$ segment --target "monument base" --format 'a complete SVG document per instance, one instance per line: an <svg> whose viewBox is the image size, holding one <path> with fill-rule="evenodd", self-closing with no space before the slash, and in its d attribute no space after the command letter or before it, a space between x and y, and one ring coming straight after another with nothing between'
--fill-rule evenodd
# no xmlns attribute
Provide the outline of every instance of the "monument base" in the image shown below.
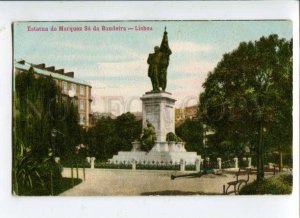
<svg viewBox="0 0 300 218"><path fill-rule="evenodd" d="M157 141L166 141L166 135L170 132L175 133L175 99L173 98L171 93L165 92L147 92L141 97L142 103L142 109L143 121L142 125L145 129L148 120L154 127L156 134Z"/></svg>
<svg viewBox="0 0 300 218"><path fill-rule="evenodd" d="M156 142L156 143L150 152L139 151L139 150L136 146L132 151L126 152L122 151L118 152L118 155L114 155L112 159L109 159L109 162L115 164L130 164L134 161L139 164L146 165L179 165L182 160L188 165L195 165L197 160L200 159L196 152L187 152L184 147L184 143L166 142Z"/></svg>
<svg viewBox="0 0 300 218"><path fill-rule="evenodd" d="M155 129L156 135L156 143L149 152L141 151L141 145L139 141L132 142L132 151L126 151L128 152L121 151L110 159L108 161L113 164L132 164L133 162L145 165L176 165L182 162L189 165L196 165L197 160L200 161L201 157L195 152L187 152L182 141L177 143L170 141L168 143L166 137L168 133L175 133L175 99L173 98L171 93L165 92L146 92L141 98L142 102L143 128L147 127L147 121L151 123Z"/></svg>

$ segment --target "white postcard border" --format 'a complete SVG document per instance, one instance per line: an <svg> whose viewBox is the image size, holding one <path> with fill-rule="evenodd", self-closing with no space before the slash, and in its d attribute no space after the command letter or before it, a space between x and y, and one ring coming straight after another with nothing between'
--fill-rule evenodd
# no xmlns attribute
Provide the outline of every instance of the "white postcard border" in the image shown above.
<svg viewBox="0 0 300 218"><path fill-rule="evenodd" d="M0 2L0 97L1 101L0 126L1 133L0 148L0 213L7 217L31 217L35 218L66 217L152 217L219 217L225 218L240 217L246 218L261 217L298 217L299 199L299 73L299 21L298 2L294 1L235 1L229 2L209 1L201 2ZM293 194L289 196L216 196L170 197L44 197L11 197L11 128L12 110L11 106L12 86L12 38L11 23L15 21L71 21L130 20L232 20L262 19L288 19L293 20L294 28L294 85L293 89L294 99L294 109L293 113L294 125L294 136L293 140L294 146L294 177Z"/></svg>

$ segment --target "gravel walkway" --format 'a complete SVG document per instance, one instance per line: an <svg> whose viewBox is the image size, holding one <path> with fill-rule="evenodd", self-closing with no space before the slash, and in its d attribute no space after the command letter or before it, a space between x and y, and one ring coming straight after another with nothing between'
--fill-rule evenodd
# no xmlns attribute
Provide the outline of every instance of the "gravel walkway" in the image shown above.
<svg viewBox="0 0 300 218"><path fill-rule="evenodd" d="M72 189L69 190L61 194L61 196L108 196L117 195L121 196L124 195L126 196L167 194L168 195L173 194L177 195L198 194L222 194L223 190L223 187L227 182L235 180L234 175L233 174L213 175L205 175L201 177L183 177L172 180L170 178L172 174L179 174L179 172L171 171L137 170L106 169L105 169L86 169L86 180ZM70 168L65 168L63 172L63 177L71 177L71 172ZM79 169L79 177L83 179L83 173L82 169ZM252 175L250 177L250 181L254 180L256 176ZM74 169L74 176L76 176L76 172ZM188 174L193 172L184 172Z"/></svg>

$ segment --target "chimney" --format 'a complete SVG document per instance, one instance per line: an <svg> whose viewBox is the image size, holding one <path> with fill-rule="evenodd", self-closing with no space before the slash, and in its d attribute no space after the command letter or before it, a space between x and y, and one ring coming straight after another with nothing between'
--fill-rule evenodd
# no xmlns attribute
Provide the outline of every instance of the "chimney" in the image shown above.
<svg viewBox="0 0 300 218"><path fill-rule="evenodd" d="M74 72L67 72L63 75L73 78L74 78Z"/></svg>
<svg viewBox="0 0 300 218"><path fill-rule="evenodd" d="M54 66L51 66L46 68L44 69L52 72L55 72L55 67Z"/></svg>
<svg viewBox="0 0 300 218"><path fill-rule="evenodd" d="M25 60L20 60L22 61L16 62L23 65L25 64Z"/></svg>
<svg viewBox="0 0 300 218"><path fill-rule="evenodd" d="M54 71L56 72L54 73L62 74L63 75L64 73L64 69L59 69Z"/></svg>
<svg viewBox="0 0 300 218"><path fill-rule="evenodd" d="M45 68L45 64L43 62L42 64L32 65L35 67L39 69L44 69Z"/></svg>

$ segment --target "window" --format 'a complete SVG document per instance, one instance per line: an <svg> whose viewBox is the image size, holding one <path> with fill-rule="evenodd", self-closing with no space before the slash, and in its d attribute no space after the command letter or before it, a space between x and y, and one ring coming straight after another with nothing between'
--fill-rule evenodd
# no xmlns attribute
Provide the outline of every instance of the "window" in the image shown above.
<svg viewBox="0 0 300 218"><path fill-rule="evenodd" d="M84 96L84 86L80 86L80 95L83 96Z"/></svg>
<svg viewBox="0 0 300 218"><path fill-rule="evenodd" d="M80 125L84 125L85 123L85 115L84 114L80 114Z"/></svg>
<svg viewBox="0 0 300 218"><path fill-rule="evenodd" d="M77 98L72 98L71 102L75 105L79 104L78 103L76 99Z"/></svg>
<svg viewBox="0 0 300 218"><path fill-rule="evenodd" d="M75 93L76 93L76 84L73 84L72 82L71 86L71 90Z"/></svg>
<svg viewBox="0 0 300 218"><path fill-rule="evenodd" d="M80 110L84 110L84 100L80 100Z"/></svg>
<svg viewBox="0 0 300 218"><path fill-rule="evenodd" d="M66 93L67 93L67 82L64 81L63 84L63 92Z"/></svg>

